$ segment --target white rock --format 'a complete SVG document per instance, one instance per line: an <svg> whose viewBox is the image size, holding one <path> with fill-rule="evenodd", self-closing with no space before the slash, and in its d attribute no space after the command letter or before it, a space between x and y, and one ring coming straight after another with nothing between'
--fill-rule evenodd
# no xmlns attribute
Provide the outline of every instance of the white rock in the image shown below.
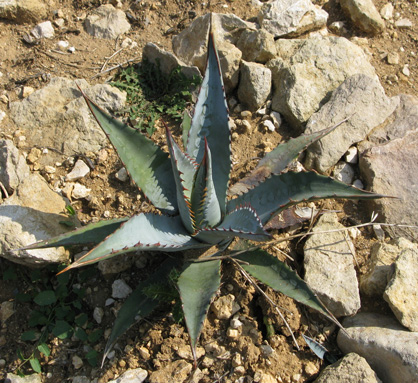
<svg viewBox="0 0 418 383"><path fill-rule="evenodd" d="M6 113L4 111L0 110L0 124L2 122L6 115Z"/></svg>
<svg viewBox="0 0 418 383"><path fill-rule="evenodd" d="M105 305L106 307L111 305L116 301L112 298L108 298L107 300L106 298Z"/></svg>
<svg viewBox="0 0 418 383"><path fill-rule="evenodd" d="M129 178L128 172L127 171L125 167L123 167L117 171L115 175L116 178L121 182L126 182Z"/></svg>
<svg viewBox="0 0 418 383"><path fill-rule="evenodd" d="M272 111L270 114L270 116L274 124L275 128L277 128L278 129L282 123L282 119L280 113L275 111Z"/></svg>
<svg viewBox="0 0 418 383"><path fill-rule="evenodd" d="M72 358L72 363L75 369L80 369L83 365L83 361L79 356L75 355Z"/></svg>
<svg viewBox="0 0 418 383"><path fill-rule="evenodd" d="M409 19L403 18L404 19L397 20L395 23L395 27L399 28L400 29L411 29L413 25L411 21Z"/></svg>
<svg viewBox="0 0 418 383"><path fill-rule="evenodd" d="M384 30L385 24L379 13L375 7L372 0L340 0L340 4L343 10L348 14L355 25L362 30L367 33L375 34L380 33Z"/></svg>
<svg viewBox="0 0 418 383"><path fill-rule="evenodd" d="M353 186L359 189L360 189L364 190L364 186L363 182L359 179L355 179L353 183Z"/></svg>
<svg viewBox="0 0 418 383"><path fill-rule="evenodd" d="M347 151L344 156L345 161L350 164L357 164L358 162L358 150L356 146L351 146Z"/></svg>
<svg viewBox="0 0 418 383"><path fill-rule="evenodd" d="M90 173L90 169L88 165L83 161L79 159L75 164L71 172L67 174L65 178L67 182L68 181L75 181L80 179L84 177L88 174Z"/></svg>
<svg viewBox="0 0 418 383"><path fill-rule="evenodd" d="M231 294L227 294L229 295L219 297L218 299L213 302L212 306L212 310L215 314L218 319L228 319L238 311L240 307L235 300L235 296Z"/></svg>
<svg viewBox="0 0 418 383"><path fill-rule="evenodd" d="M60 40L57 44L58 49L62 51L64 51L69 48L69 43L68 41Z"/></svg>
<svg viewBox="0 0 418 383"><path fill-rule="evenodd" d="M269 130L269 131L274 132L276 128L273 122L269 120L264 120L266 121L263 121L262 125Z"/></svg>
<svg viewBox="0 0 418 383"><path fill-rule="evenodd" d="M124 280L118 279L113 282L112 287L112 297L116 299L123 299L127 297L132 291L132 289L128 286Z"/></svg>
<svg viewBox="0 0 418 383"><path fill-rule="evenodd" d="M392 19L393 18L393 14L394 8L392 4L393 3L388 2L381 8L380 13L383 19L388 20Z"/></svg>
<svg viewBox="0 0 418 383"><path fill-rule="evenodd" d="M402 70L402 72L405 76L409 77L410 75L409 65L407 64L405 64Z"/></svg>
<svg viewBox="0 0 418 383"><path fill-rule="evenodd" d="M47 164L44 169L46 173L50 174L54 174L56 172L56 168L52 166L48 166Z"/></svg>
<svg viewBox="0 0 418 383"><path fill-rule="evenodd" d="M54 34L54 29L51 22L50 21L46 21L37 25L32 29L31 33L34 37L38 39L47 38L53 38L55 33Z"/></svg>
<svg viewBox="0 0 418 383"><path fill-rule="evenodd" d="M341 161L335 165L334 170L334 177L338 180L347 184L351 185L354 179L355 173L355 171L353 167L349 164L343 161Z"/></svg>
<svg viewBox="0 0 418 383"><path fill-rule="evenodd" d="M73 187L72 192L71 194L74 199L82 199L87 197L90 195L91 189L90 189L83 185L78 183L75 183Z"/></svg>
<svg viewBox="0 0 418 383"><path fill-rule="evenodd" d="M7 320L15 313L14 307L14 303L11 301L5 301L0 304L0 321L3 326Z"/></svg>
<svg viewBox="0 0 418 383"><path fill-rule="evenodd" d="M136 368L138 369L133 369L125 371L121 376L114 380L109 381L108 383L140 383L144 382L148 375L147 371L141 368Z"/></svg>
<svg viewBox="0 0 418 383"><path fill-rule="evenodd" d="M99 325L101 323L104 315L104 310L100 307L95 307L93 313L93 317Z"/></svg>

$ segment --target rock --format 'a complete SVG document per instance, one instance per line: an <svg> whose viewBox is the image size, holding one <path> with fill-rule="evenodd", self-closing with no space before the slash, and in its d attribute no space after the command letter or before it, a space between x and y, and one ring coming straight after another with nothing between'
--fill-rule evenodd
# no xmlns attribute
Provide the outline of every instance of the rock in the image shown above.
<svg viewBox="0 0 418 383"><path fill-rule="evenodd" d="M168 383L166 382L175 383L180 383L184 382L192 371L192 364L187 362L183 360L178 360L173 362L170 362L164 367L151 373L149 379L149 383Z"/></svg>
<svg viewBox="0 0 418 383"><path fill-rule="evenodd" d="M404 18L397 20L395 23L395 27L401 29L411 29L413 25L411 21L409 19Z"/></svg>
<svg viewBox="0 0 418 383"><path fill-rule="evenodd" d="M60 151L69 157L75 153L85 154L89 152L96 152L108 143L105 135L97 124L74 81L62 78L52 78L47 86L35 92L27 98L21 101L11 103L10 116L15 125L24 130L26 138L34 145L43 147L48 146ZM89 97L108 112L113 113L125 106L126 94L109 85L101 85L89 86L85 80L77 80L77 82L84 90Z"/></svg>
<svg viewBox="0 0 418 383"><path fill-rule="evenodd" d="M128 173L125 167L123 167L117 171L115 175L115 176L120 182L124 182L128 181L129 177Z"/></svg>
<svg viewBox="0 0 418 383"><path fill-rule="evenodd" d="M405 250L415 248L416 251L418 246L403 238L398 238L388 243L383 242L374 244L371 249L370 253L370 257L368 261L368 272L360 277L360 289L363 294L370 296L382 297L391 275L394 268L394 264L399 255Z"/></svg>
<svg viewBox="0 0 418 383"><path fill-rule="evenodd" d="M309 134L333 125L348 118L348 121L320 140L309 146L305 160L305 167L313 168L323 173L336 163L352 145L363 140L371 130L383 122L394 110L397 104L386 96L383 89L378 80L362 74L358 74L348 78L333 92L329 101L316 113L309 119L305 132Z"/></svg>
<svg viewBox="0 0 418 383"><path fill-rule="evenodd" d="M378 80L373 67L369 62L365 53L361 48L342 37L313 38L305 40L293 40L279 39L276 43L279 59L270 60L266 65L272 70L274 87L275 88L272 101L272 109L282 114L291 126L297 129L301 129L302 125L328 100L332 92L350 76L361 73Z"/></svg>
<svg viewBox="0 0 418 383"><path fill-rule="evenodd" d="M106 276L106 275L117 274L122 272L132 267L135 262L135 257L132 256L132 254L124 254L114 257L98 262L98 267L102 274Z"/></svg>
<svg viewBox="0 0 418 383"><path fill-rule="evenodd" d="M356 27L367 33L373 34L377 34L382 32L385 28L385 23L384 21L375 7L372 0L340 0L341 7L350 17Z"/></svg>
<svg viewBox="0 0 418 383"><path fill-rule="evenodd" d="M19 24L32 23L36 23L47 18L48 12L47 3L39 0L6 0L0 2L0 18L10 20L15 22Z"/></svg>
<svg viewBox="0 0 418 383"><path fill-rule="evenodd" d="M321 28L325 26L328 18L328 13L316 6L309 0L277 0L264 4L258 15L258 21L261 27L276 37L288 37L297 36L309 31Z"/></svg>
<svg viewBox="0 0 418 383"><path fill-rule="evenodd" d="M358 162L358 151L357 147L353 146L347 150L347 151L344 156L345 161L350 164L357 164Z"/></svg>
<svg viewBox="0 0 418 383"><path fill-rule="evenodd" d="M68 181L75 181L80 179L84 177L90 173L90 169L88 165L83 161L79 159L78 159L70 173L69 173L65 176L65 180Z"/></svg>
<svg viewBox="0 0 418 383"><path fill-rule="evenodd" d="M340 181L350 185L353 183L355 175L355 171L353 167L349 164L343 161L339 161L335 166L333 172L334 178L335 178Z"/></svg>
<svg viewBox="0 0 418 383"><path fill-rule="evenodd" d="M94 10L85 20L84 25L87 33L97 38L111 39L115 39L130 30L130 25L123 10L116 9L110 4L104 4Z"/></svg>
<svg viewBox="0 0 418 383"><path fill-rule="evenodd" d="M19 183L25 179L29 176L29 169L23 156L19 154L18 148L16 148L11 140L0 140L0 181L3 185L9 194L9 195L13 194L14 190L18 187Z"/></svg>
<svg viewBox="0 0 418 383"><path fill-rule="evenodd" d="M82 376L77 376L73 377L71 383L91 383L90 379L85 376L81 375Z"/></svg>
<svg viewBox="0 0 418 383"><path fill-rule="evenodd" d="M240 84L238 88L238 98L240 102L243 105L251 111L255 111L261 107L266 101L270 93L271 87L271 79L272 75L270 70L261 64L242 61L240 68L241 77L240 78Z"/></svg>
<svg viewBox="0 0 418 383"><path fill-rule="evenodd" d="M83 185L78 183L75 183L73 186L71 194L72 198L77 199L81 199L86 198L90 195L91 189L90 189Z"/></svg>
<svg viewBox="0 0 418 383"><path fill-rule="evenodd" d="M264 120L266 121L263 121L262 125L270 131L272 132L275 131L276 127L273 122L269 120Z"/></svg>
<svg viewBox="0 0 418 383"><path fill-rule="evenodd" d="M346 332L340 330L338 334L337 341L339 348L345 353L349 353L354 352L366 359L369 364L379 377L383 378L385 383L392 383L407 382L414 383L418 382L418 333L405 330L394 318L372 313L360 313L353 317L344 319L343 324Z"/></svg>
<svg viewBox="0 0 418 383"><path fill-rule="evenodd" d="M382 382L369 365L365 359L355 353L350 353L337 362L325 368L314 382L315 383L380 383Z"/></svg>
<svg viewBox="0 0 418 383"><path fill-rule="evenodd" d="M361 305L355 268L353 262L354 245L352 244L351 239L342 232L332 232L330 233L313 235L309 237L304 246L304 253L305 281L324 303L327 308L337 317L356 314ZM314 232L344 228L338 221L337 215L333 213L322 215L313 229Z"/></svg>
<svg viewBox="0 0 418 383"><path fill-rule="evenodd" d="M37 39L48 38L53 38L55 34L54 29L51 22L50 21L46 21L37 25L31 30L31 34Z"/></svg>
<svg viewBox="0 0 418 383"><path fill-rule="evenodd" d="M57 262L64 263L68 261L68 253L63 247L33 250L21 250L14 252L10 251L32 244L37 241L53 237L68 231L59 221L69 220L65 213L66 200L51 190L45 180L37 174L32 174L20 182L13 196L5 200L0 207L0 255L12 261L31 266L39 266Z"/></svg>
<svg viewBox="0 0 418 383"><path fill-rule="evenodd" d="M273 35L263 29L252 31L254 30L244 30L241 35L237 42L237 46L242 52L242 58L247 61L262 63L264 64L271 59L275 57L276 53L277 53Z"/></svg>
<svg viewBox="0 0 418 383"><path fill-rule="evenodd" d="M231 294L227 294L229 295L219 297L218 299L213 302L211 308L214 313L218 319L228 319L241 309L235 300L235 296Z"/></svg>
<svg viewBox="0 0 418 383"><path fill-rule="evenodd" d="M383 296L388 303L400 323L412 331L418 332L418 250L418 246L412 249L406 249L401 252L395 263L395 270L393 275L387 286Z"/></svg>
<svg viewBox="0 0 418 383"><path fill-rule="evenodd" d="M5 301L0 304L0 321L2 325L3 326L8 319L13 315L15 311L14 308L14 302L10 301Z"/></svg>
<svg viewBox="0 0 418 383"><path fill-rule="evenodd" d="M202 77L199 70L196 66L188 66L180 60L172 53L159 48L158 46L152 43L147 43L143 50L143 57L150 61L151 63L155 64L159 61L160 68L163 74L168 75L175 69L179 66L181 67L181 71L186 77L191 78L194 76Z"/></svg>
<svg viewBox="0 0 418 383"><path fill-rule="evenodd" d="M137 369L133 369L125 371L121 376L114 380L109 381L109 383L140 383L144 382L148 375L147 371L141 368L135 368Z"/></svg>
<svg viewBox="0 0 418 383"><path fill-rule="evenodd" d="M40 383L42 382L41 378L42 374L36 374L26 375L22 377L11 373L6 373L5 383Z"/></svg>
<svg viewBox="0 0 418 383"><path fill-rule="evenodd" d="M102 321L104 314L104 310L100 307L95 307L93 313L93 317L98 324L100 324Z"/></svg>
<svg viewBox="0 0 418 383"><path fill-rule="evenodd" d="M124 280L118 279L113 282L112 287L112 297L116 299L123 299L127 297L132 291L132 289L128 286Z"/></svg>
<svg viewBox="0 0 418 383"><path fill-rule="evenodd" d="M225 90L226 93L230 93L235 89L238 84L239 78L239 72L242 53L239 49L232 44L224 41L222 44L218 44L217 48L218 50L219 58L223 79Z"/></svg>
<svg viewBox="0 0 418 383"><path fill-rule="evenodd" d="M393 15L394 7L391 2L387 3L381 8L380 13L381 17L385 20L389 20L393 18Z"/></svg>
<svg viewBox="0 0 418 383"><path fill-rule="evenodd" d="M400 58L398 53L396 52L389 52L387 58L387 60L388 64L393 65L398 65L399 63Z"/></svg>
<svg viewBox="0 0 418 383"><path fill-rule="evenodd" d="M81 368L83 365L83 361L78 355L74 355L72 358L72 364L76 370Z"/></svg>

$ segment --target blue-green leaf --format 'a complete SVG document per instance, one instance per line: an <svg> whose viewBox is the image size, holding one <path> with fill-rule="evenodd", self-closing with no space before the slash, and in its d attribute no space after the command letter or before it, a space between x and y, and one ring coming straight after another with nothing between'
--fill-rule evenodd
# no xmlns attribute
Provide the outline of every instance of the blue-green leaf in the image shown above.
<svg viewBox="0 0 418 383"><path fill-rule="evenodd" d="M88 253L66 268L63 272L69 269L93 263L116 256L116 255L139 250L145 251L162 250L166 252L175 251L180 251L192 248L199 248L207 246L190 237L183 224L179 216L172 217L153 214L140 214L132 217L126 222L116 231Z"/></svg>
<svg viewBox="0 0 418 383"><path fill-rule="evenodd" d="M267 223L274 215L279 213L286 208L303 201L308 201L331 198L358 199L374 199L383 197L382 195L371 193L355 188L326 176L320 175L314 172L288 172L280 175L272 175L263 182L244 194L236 198L229 201L227 207L228 211L232 211L242 205L251 205L258 214L263 224Z"/></svg>
<svg viewBox="0 0 418 383"><path fill-rule="evenodd" d="M174 180L171 165L167 155L156 145L139 131L132 128L111 116L99 107L82 93L93 115L114 146L119 156L133 180L142 190L152 203L158 208L173 213L177 210L177 204L175 191L172 187Z"/></svg>
<svg viewBox="0 0 418 383"><path fill-rule="evenodd" d="M190 115L188 111L186 109L183 114L183 118L181 126L182 130L182 136L183 146L185 149L187 145L187 141L192 120Z"/></svg>
<svg viewBox="0 0 418 383"><path fill-rule="evenodd" d="M206 138L211 149L213 158L213 177L217 198L219 202L222 214L225 214L226 196L231 168L230 131L227 108L220 65L212 31L209 35L207 64L205 74L198 97L194 112L187 142L187 152L198 164L202 161L204 154L204 139Z"/></svg>
<svg viewBox="0 0 418 383"><path fill-rule="evenodd" d="M220 260L211 260L213 261L190 263L181 274L178 280L178 285L183 306L183 310L187 327L189 332L193 355L196 362L196 345L206 317L209 306L214 296L220 285Z"/></svg>

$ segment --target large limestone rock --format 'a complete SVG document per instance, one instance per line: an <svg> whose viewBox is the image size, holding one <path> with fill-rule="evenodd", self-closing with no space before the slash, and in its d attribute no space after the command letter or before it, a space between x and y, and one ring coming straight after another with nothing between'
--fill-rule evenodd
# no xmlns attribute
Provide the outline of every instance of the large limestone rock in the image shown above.
<svg viewBox="0 0 418 383"><path fill-rule="evenodd" d="M262 63L264 64L271 59L273 59L277 53L273 35L263 29L252 31L254 30L244 30L241 35L237 42L237 47L242 51L243 59L247 61Z"/></svg>
<svg viewBox="0 0 418 383"><path fill-rule="evenodd" d="M380 383L382 382L364 358L354 353L350 353L337 362L325 368L314 382L315 383Z"/></svg>
<svg viewBox="0 0 418 383"><path fill-rule="evenodd" d="M34 23L40 22L46 19L48 15L48 8L47 3L39 0L2 0L0 3L0 19L5 19L10 20L19 24Z"/></svg>
<svg viewBox="0 0 418 383"><path fill-rule="evenodd" d="M110 4L104 4L93 11L92 14L87 17L84 24L85 26L86 32L95 37L107 39L115 39L130 30L130 25L125 14L122 10L116 9Z"/></svg>
<svg viewBox="0 0 418 383"><path fill-rule="evenodd" d="M355 314L361 305L356 274L354 267L353 258L354 246L349 237L345 235L343 231L339 231L321 234L315 234L309 237L304 246L304 254L305 280L312 289L336 317L351 315ZM312 231L317 232L339 229L345 227L339 223L336 213L323 215L318 221Z"/></svg>
<svg viewBox="0 0 418 383"><path fill-rule="evenodd" d="M105 135L92 116L74 81L62 78L53 78L47 86L35 92L25 99L11 104L10 116L17 128L25 130L25 135L32 144L43 147L51 147L69 156L79 153L84 154L90 151L94 153L108 143ZM84 80L78 80L77 82L87 95L109 112L113 113L125 106L126 94L107 84L91 86Z"/></svg>
<svg viewBox="0 0 418 383"><path fill-rule="evenodd" d="M276 42L276 46L280 60L272 60L266 64L272 70L275 89L272 101L273 110L280 112L294 128L301 129L303 124L330 98L332 92L346 79L356 74L361 73L373 78L377 78L375 71L364 52L360 47L341 37L326 37L324 38L313 38L305 40L290 40L280 39Z"/></svg>
<svg viewBox="0 0 418 383"><path fill-rule="evenodd" d="M385 27L385 23L374 5L372 0L340 0L340 4L344 11L348 14L355 25L360 29L367 33L373 34L377 34L383 31Z"/></svg>
<svg viewBox="0 0 418 383"><path fill-rule="evenodd" d="M345 123L323 138L308 147L304 165L308 168L313 168L323 173L336 164L352 145L365 139L368 133L377 126L383 123L396 107L398 99L392 100L386 96L383 88L377 79L369 77L363 74L356 74L345 80L333 93L329 101L316 113L312 115L307 124L305 132L309 134L329 127L348 118Z"/></svg>
<svg viewBox="0 0 418 383"><path fill-rule="evenodd" d="M238 88L238 97L240 101L244 106L246 108L251 111L255 111L261 107L266 102L271 90L271 71L262 64L248 62L242 61L240 70L241 74L239 87Z"/></svg>
<svg viewBox="0 0 418 383"><path fill-rule="evenodd" d="M309 0L274 0L274 1L264 4L258 15L258 20L261 27L276 37L284 37L297 36L311 30L318 29L326 25L328 17L328 13L316 6Z"/></svg>
<svg viewBox="0 0 418 383"><path fill-rule="evenodd" d="M347 318L343 321L343 325L346 331L340 330L337 339L338 346L345 353L350 353L354 352L366 359L368 363L378 375L386 383L396 383L403 382L418 383L418 333L408 331L403 327L393 318L371 313L360 313L353 317Z"/></svg>
<svg viewBox="0 0 418 383"><path fill-rule="evenodd" d="M414 248L406 249L399 256L395 263L395 270L393 275L387 286L383 297L387 301L398 320L406 327L413 331L418 332L418 245Z"/></svg>

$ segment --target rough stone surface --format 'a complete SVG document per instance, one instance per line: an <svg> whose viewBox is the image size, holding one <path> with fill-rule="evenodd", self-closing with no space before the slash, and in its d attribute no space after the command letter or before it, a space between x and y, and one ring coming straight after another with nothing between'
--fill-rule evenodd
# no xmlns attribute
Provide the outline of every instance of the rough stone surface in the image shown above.
<svg viewBox="0 0 418 383"><path fill-rule="evenodd" d="M258 20L261 27L277 37L292 36L297 36L311 30L318 29L326 25L328 17L328 13L316 6L309 0L275 0L263 6L258 15Z"/></svg>
<svg viewBox="0 0 418 383"><path fill-rule="evenodd" d="M220 64L223 76L223 80L225 89L225 92L230 93L235 89L238 84L239 80L239 72L242 53L236 46L225 41L217 46L219 57Z"/></svg>
<svg viewBox="0 0 418 383"><path fill-rule="evenodd" d="M152 372L149 378L149 383L165 383L169 382L174 383L180 383L184 382L192 371L192 364L187 362L183 360L177 360L156 371Z"/></svg>
<svg viewBox="0 0 418 383"><path fill-rule="evenodd" d="M227 296L222 296L213 302L211 308L214 313L218 319L229 319L233 315L240 309L239 305L235 302L235 296L231 294L225 295Z"/></svg>
<svg viewBox="0 0 418 383"><path fill-rule="evenodd" d="M383 297L388 303L400 323L412 331L418 332L418 248L416 245L415 248L402 251L395 263L395 270L393 275L387 286Z"/></svg>
<svg viewBox="0 0 418 383"><path fill-rule="evenodd" d="M77 153L85 154L90 151L95 152L108 143L106 137L92 116L74 81L62 78L53 78L47 86L37 91L22 101L11 103L10 116L15 125L19 128L25 130L25 135L32 144L43 147L48 146L58 150L67 155L71 156ZM89 97L109 112L113 113L125 106L126 94L107 84L91 86L84 80L76 81Z"/></svg>
<svg viewBox="0 0 418 383"><path fill-rule="evenodd" d="M360 29L367 33L374 34L381 33L385 28L385 23L374 5L372 0L340 0L341 7L350 17L354 24Z"/></svg>
<svg viewBox="0 0 418 383"><path fill-rule="evenodd" d="M95 37L107 39L114 39L130 30L130 25L123 10L116 9L110 4L105 4L94 10L92 14L87 17L85 21L85 26L86 32Z"/></svg>
<svg viewBox="0 0 418 383"><path fill-rule="evenodd" d="M143 50L143 57L149 60L150 62L155 64L159 61L160 68L163 74L168 75L176 68L179 66L181 67L181 72L186 76L190 78L194 76L202 77L199 70L196 66L188 66L180 60L172 53L164 50L160 48L156 45L152 43L147 43Z"/></svg>
<svg viewBox="0 0 418 383"><path fill-rule="evenodd" d="M79 159L75 164L73 168L70 173L68 173L65 177L66 181L75 181L80 179L84 177L88 174L90 173L90 169L87 164L83 161Z"/></svg>
<svg viewBox="0 0 418 383"><path fill-rule="evenodd" d="M382 382L364 358L355 353L350 353L337 362L325 368L314 382L315 383L380 383Z"/></svg>
<svg viewBox="0 0 418 383"><path fill-rule="evenodd" d="M50 21L46 21L41 23L40 23L33 28L31 32L31 33L34 37L38 39L47 38L53 38L55 34L55 32L51 22Z"/></svg>
<svg viewBox="0 0 418 383"><path fill-rule="evenodd" d="M25 159L19 152L11 140L0 140L0 181L6 189L10 196L19 184L22 181L29 176L29 168L26 163Z"/></svg>
<svg viewBox="0 0 418 383"><path fill-rule="evenodd" d="M48 14L48 10L47 3L39 0L5 0L0 2L0 18L10 20L15 22L19 24L34 23L39 22L47 18Z"/></svg>
<svg viewBox="0 0 418 383"><path fill-rule="evenodd" d="M112 297L116 299L123 299L127 297L132 291L132 289L128 286L124 280L118 279L113 282L112 287Z"/></svg>
<svg viewBox="0 0 418 383"><path fill-rule="evenodd" d="M393 271L395 261L402 252L407 249L413 249L417 250L417 245L403 238L398 238L393 240L389 243L381 242L374 244L371 249L368 268L368 272L360 277L360 289L363 294L370 296L382 297Z"/></svg>
<svg viewBox="0 0 418 383"><path fill-rule="evenodd" d="M360 313L353 317L344 319L343 323L346 333L340 330L337 339L338 346L345 353L349 353L354 352L365 358L369 364L377 374L386 383L397 383L401 382L418 383L418 333L408 331L397 322L394 318L372 313Z"/></svg>
<svg viewBox="0 0 418 383"><path fill-rule="evenodd" d="M361 305L356 274L353 262L353 257L354 247L349 237L344 235L344 232L331 232L333 233L319 234L310 236L306 242L304 248L304 254L305 280L312 289L336 317L351 315L355 314ZM313 229L313 232L338 229L344 227L338 221L337 215L334 213L322 215Z"/></svg>
<svg viewBox="0 0 418 383"><path fill-rule="evenodd" d="M279 39L276 43L278 55L281 59L277 60L273 59L266 64L272 70L275 89L272 101L272 109L281 113L294 128L301 129L302 125L330 98L331 93L347 78L356 74L361 73L373 78L377 79L374 68L369 62L367 57L362 48L341 37L321 37L304 40L293 40Z"/></svg>
<svg viewBox="0 0 418 383"><path fill-rule="evenodd" d="M11 373L7 373L5 381L5 383L40 383L42 382L41 378L41 374L32 374L21 377L17 375Z"/></svg>
<svg viewBox="0 0 418 383"><path fill-rule="evenodd" d="M136 368L138 369L133 369L125 371L121 376L116 379L109 381L109 383L140 383L144 382L148 375L147 371L141 368Z"/></svg>
<svg viewBox="0 0 418 383"><path fill-rule="evenodd" d="M377 80L362 74L358 74L348 78L334 91L329 101L316 113L309 120L305 131L309 134L333 125L348 118L348 121L320 140L308 147L304 165L308 168L313 168L324 173L340 159L353 144L362 141L372 129L384 122L394 110L397 104L385 95L384 90Z"/></svg>
<svg viewBox="0 0 418 383"><path fill-rule="evenodd" d="M53 237L68 231L58 221L69 220L65 213L66 200L51 190L45 180L37 174L31 174L20 183L14 194L0 205L0 255L14 262L34 266L39 266L54 262L68 262L68 254L63 247L34 250L23 250L16 252L11 252L12 249L20 248L41 240Z"/></svg>
<svg viewBox="0 0 418 383"><path fill-rule="evenodd" d="M237 42L237 46L242 52L242 57L244 60L252 62L265 63L271 59L274 58L277 52L274 40L274 36L265 30L264 29L260 29L255 31L251 30L244 30L241 34L240 38Z"/></svg>
<svg viewBox="0 0 418 383"><path fill-rule="evenodd" d="M334 178L347 184L351 185L354 179L355 175L355 170L353 166L343 161L339 161L336 165L333 172Z"/></svg>
<svg viewBox="0 0 418 383"><path fill-rule="evenodd" d="M135 257L130 254L123 254L106 260L98 262L98 267L102 274L106 276L107 275L115 274L120 273L132 267L135 261Z"/></svg>
<svg viewBox="0 0 418 383"><path fill-rule="evenodd" d="M242 105L251 111L255 111L261 107L266 101L270 93L272 80L271 79L272 75L270 69L266 68L264 65L255 63L242 61L240 69L241 76L240 79L240 84L238 88L238 98Z"/></svg>

